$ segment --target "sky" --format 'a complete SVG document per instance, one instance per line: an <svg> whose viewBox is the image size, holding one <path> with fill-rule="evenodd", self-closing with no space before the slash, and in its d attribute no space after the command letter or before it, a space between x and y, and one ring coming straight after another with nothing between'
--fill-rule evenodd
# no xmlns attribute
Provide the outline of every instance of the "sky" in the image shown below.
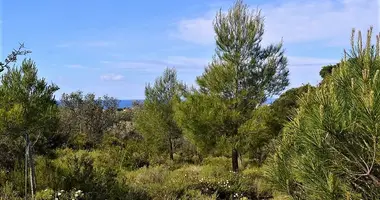
<svg viewBox="0 0 380 200"><path fill-rule="evenodd" d="M0 54L2 59L22 41L33 53L29 55L36 63L40 75L61 88L56 94L57 99L62 94L80 90L86 93L90 92L100 96L107 95L121 99L143 99L145 84L154 82L155 78L161 75L165 67L173 67L177 69L179 79L188 84L194 84L196 76L201 75L207 63L211 61L215 48L214 34L212 22L218 9L226 10L235 2L231 0L106 0L32 0L0 0ZM289 88L308 83L315 84L320 80L319 71L322 66L338 62L342 57L344 49L349 49L352 28L366 32L370 26L374 26L374 34L379 32L380 22L380 0L244 0L253 9L261 8L265 21L264 44L277 43L282 39L289 62L290 82Z"/></svg>

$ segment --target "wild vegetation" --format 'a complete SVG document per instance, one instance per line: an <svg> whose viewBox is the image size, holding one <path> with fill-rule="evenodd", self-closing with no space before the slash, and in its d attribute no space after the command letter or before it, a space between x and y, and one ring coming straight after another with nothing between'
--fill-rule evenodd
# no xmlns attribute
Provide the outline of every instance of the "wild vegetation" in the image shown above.
<svg viewBox="0 0 380 200"><path fill-rule="evenodd" d="M0 99L0 199L72 200L137 199L291 199L303 200L324 199L380 199L380 159L379 155L380 79L380 36L376 36L376 44L371 44L372 27L368 32L364 44L359 31L357 41L353 30L351 42L352 48L338 64L322 67L320 74L323 80L316 86L306 85L284 91L289 82L287 64L282 42L264 47L261 42L264 32L264 20L260 12L252 12L242 1L238 0L227 12L218 11L214 21L216 46L215 55L201 76L196 78L197 87L188 86L178 80L175 68L167 68L155 82L146 86L144 103L136 103L130 108L118 109L118 100L109 96L98 97L94 94L84 94L80 91L62 95L59 106L54 96L59 87L38 76L37 65L30 59L25 59L19 64L18 58L29 54L22 45L13 51L0 66L1 75ZM272 104L265 104L266 100L276 95L280 95Z"/></svg>

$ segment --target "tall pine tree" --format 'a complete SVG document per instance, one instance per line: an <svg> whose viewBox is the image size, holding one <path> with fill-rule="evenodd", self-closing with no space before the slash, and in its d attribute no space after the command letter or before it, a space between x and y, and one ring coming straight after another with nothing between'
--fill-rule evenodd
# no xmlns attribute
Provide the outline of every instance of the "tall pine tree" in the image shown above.
<svg viewBox="0 0 380 200"><path fill-rule="evenodd" d="M206 147L223 137L227 139L232 146L232 165L233 171L238 171L238 149L241 138L239 136L239 127L252 117L252 112L270 96L277 94L285 88L288 84L288 71L286 67L287 61L282 47L282 43L265 47L260 46L264 32L264 22L260 12L253 13L241 0L239 0L224 14L221 9L217 14L214 21L214 28L216 36L216 51L213 60L206 69L202 76L196 78L200 90L191 92L183 102L177 107L178 113L177 118L183 129L197 141L204 144L202 146ZM208 140L206 146L204 139Z"/></svg>
<svg viewBox="0 0 380 200"><path fill-rule="evenodd" d="M183 85L178 82L176 70L168 68L164 71L163 75L157 78L153 86L148 84L145 90L145 98L143 106L136 114L134 121L137 131L143 135L145 140L150 144L150 148L158 153L164 152L168 152L171 160L173 160L174 152L174 146L173 141L181 136L181 131L174 120L173 102L178 98Z"/></svg>

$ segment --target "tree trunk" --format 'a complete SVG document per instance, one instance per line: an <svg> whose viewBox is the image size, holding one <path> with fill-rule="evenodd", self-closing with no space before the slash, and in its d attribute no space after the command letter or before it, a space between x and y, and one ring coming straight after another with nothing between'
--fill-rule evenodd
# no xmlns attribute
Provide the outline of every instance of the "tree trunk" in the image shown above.
<svg viewBox="0 0 380 200"><path fill-rule="evenodd" d="M34 200L34 193L35 189L34 191L33 181L32 174L32 170L30 166L30 161L29 164L29 169L30 173L29 171L30 176L29 174L30 183L30 187L31 191L30 189L31 195L31 199Z"/></svg>
<svg viewBox="0 0 380 200"><path fill-rule="evenodd" d="M236 142L237 142L235 137L233 141L232 158L231 156L232 160L232 168L233 172L238 172L239 166L239 153L237 149ZM233 136L236 137L238 134L238 127L239 127L236 123Z"/></svg>
<svg viewBox="0 0 380 200"><path fill-rule="evenodd" d="M240 159L238 159L240 163L240 164L238 165L243 166L244 162L243 164L243 158L240 151L239 153L238 151L238 158Z"/></svg>
<svg viewBox="0 0 380 200"><path fill-rule="evenodd" d="M29 144L27 139L27 135L25 133L25 139L26 143L25 150L25 173L24 171L25 175L25 180L24 180L25 185L24 192L25 198L23 199L27 200L28 198L28 167L29 151L29 146L28 146Z"/></svg>
<svg viewBox="0 0 380 200"><path fill-rule="evenodd" d="M238 158L239 158L238 154L238 150L235 148L233 148L232 153L232 168L234 172L238 172L238 167L239 169L238 164Z"/></svg>
<svg viewBox="0 0 380 200"><path fill-rule="evenodd" d="M34 195L36 191L36 179L35 168L33 154L33 148L30 144L29 146L29 157L30 173L31 188L31 192L32 198L34 200Z"/></svg>
<svg viewBox="0 0 380 200"><path fill-rule="evenodd" d="M199 163L202 163L203 161L203 157L201 153L199 151L198 154Z"/></svg>
<svg viewBox="0 0 380 200"><path fill-rule="evenodd" d="M173 146L171 138L169 138L170 153L170 159L173 160L174 160L174 155L172 154L174 154L173 150Z"/></svg>
<svg viewBox="0 0 380 200"><path fill-rule="evenodd" d="M28 152L26 160L28 160L28 165L26 165L26 171L28 171L27 168L29 165L30 173L29 173L31 192L31 199L34 200L34 196L36 189L35 171L34 165L32 152L31 149L30 141L28 133L26 133L26 143L27 152Z"/></svg>

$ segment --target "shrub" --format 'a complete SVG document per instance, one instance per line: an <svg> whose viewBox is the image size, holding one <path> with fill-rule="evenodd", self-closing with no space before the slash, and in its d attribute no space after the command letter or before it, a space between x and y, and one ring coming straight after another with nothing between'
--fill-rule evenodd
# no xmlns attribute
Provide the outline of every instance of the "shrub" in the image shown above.
<svg viewBox="0 0 380 200"><path fill-rule="evenodd" d="M222 170L229 171L232 169L231 162L229 158L223 157L208 157L203 160L202 165L208 165L218 167L222 169Z"/></svg>
<svg viewBox="0 0 380 200"><path fill-rule="evenodd" d="M217 197L216 193L212 195L211 196L202 194L202 192L198 190L194 190L190 189L188 191L187 189L183 195L182 194L181 200L190 200L194 199L201 200L213 200L217 199Z"/></svg>
<svg viewBox="0 0 380 200"><path fill-rule="evenodd" d="M55 191L65 190L67 198L75 196L75 188L84 192L83 199L123 199L127 198L136 199L144 199L145 195L133 191L126 187L121 187L116 180L117 175L119 168L115 167L118 162L109 157L109 154L105 151L87 151L83 150L75 151L67 149L57 151L57 158L49 161L44 158L38 158L37 161L38 178L39 188L51 188ZM46 193L40 189L40 196L45 198Z"/></svg>
<svg viewBox="0 0 380 200"><path fill-rule="evenodd" d="M6 181L4 185L0 189L0 200L22 200L18 193L15 189L12 183L8 181Z"/></svg>
<svg viewBox="0 0 380 200"><path fill-rule="evenodd" d="M262 178L260 169L254 169L246 170L239 174L230 171L230 163L228 158L219 157L221 158L206 158L203 166L191 165L185 165L180 168L171 170L170 167L162 165L149 168L142 168L135 171L124 171L119 174L118 181L123 185L128 186L137 191L142 191L148 195L151 199L189 199L193 198L200 199L211 199L217 196L222 199L246 197L253 198L264 196L265 197L270 196L270 192L266 187L257 188Z"/></svg>
<svg viewBox="0 0 380 200"><path fill-rule="evenodd" d="M36 195L36 200L49 200L53 199L55 195L54 196L54 192L53 190L48 188L49 189L42 190L37 192Z"/></svg>

